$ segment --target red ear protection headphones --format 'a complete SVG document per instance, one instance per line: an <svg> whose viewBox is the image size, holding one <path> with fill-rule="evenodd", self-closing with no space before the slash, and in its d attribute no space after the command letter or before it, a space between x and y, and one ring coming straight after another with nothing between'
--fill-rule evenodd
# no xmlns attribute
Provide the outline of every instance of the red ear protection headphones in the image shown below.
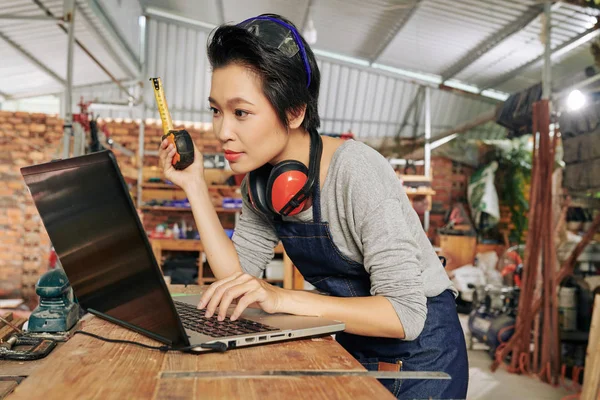
<svg viewBox="0 0 600 400"><path fill-rule="evenodd" d="M310 147L309 168L297 160L285 160L273 166L267 164L248 174L248 189L250 200L257 210L268 216L287 216L294 215L302 211L319 175L322 150L322 139L316 130L309 130L310 138Z"/></svg>

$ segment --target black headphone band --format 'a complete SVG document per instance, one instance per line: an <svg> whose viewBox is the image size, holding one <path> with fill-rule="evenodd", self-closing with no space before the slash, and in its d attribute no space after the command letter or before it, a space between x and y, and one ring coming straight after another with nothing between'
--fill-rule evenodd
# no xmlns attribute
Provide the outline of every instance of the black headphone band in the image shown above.
<svg viewBox="0 0 600 400"><path fill-rule="evenodd" d="M320 162L322 154L322 139L316 130L317 129L309 129L310 141L310 147L308 171L309 171L307 180L302 188L288 202L280 211L281 215L286 216L300 205L304 201L309 197L315 183L318 179L320 171Z"/></svg>

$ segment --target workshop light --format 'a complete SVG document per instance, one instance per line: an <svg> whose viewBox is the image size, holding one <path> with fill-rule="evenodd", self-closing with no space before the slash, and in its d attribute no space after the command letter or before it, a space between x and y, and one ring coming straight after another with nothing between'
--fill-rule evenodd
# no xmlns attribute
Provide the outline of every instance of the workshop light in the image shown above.
<svg viewBox="0 0 600 400"><path fill-rule="evenodd" d="M586 102L586 98L583 93L579 90L575 90L571 91L567 99L567 106L570 111L576 111L580 109L585 106Z"/></svg>

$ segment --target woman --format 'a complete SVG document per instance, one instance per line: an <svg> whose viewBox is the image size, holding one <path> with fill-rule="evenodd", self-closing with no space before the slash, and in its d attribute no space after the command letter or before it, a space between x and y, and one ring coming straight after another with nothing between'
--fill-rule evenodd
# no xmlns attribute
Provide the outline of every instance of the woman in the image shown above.
<svg viewBox="0 0 600 400"><path fill-rule="evenodd" d="M455 291L422 228L420 222L392 168L380 154L363 143L319 136L316 130L319 126L318 103L320 75L313 53L291 22L277 15L262 15L233 26L219 26L209 40L208 55L213 71L209 102L213 117L213 127L233 171L239 174L249 173L242 183L243 210L231 242L224 233L210 199L207 184L203 179L202 156L196 151L195 162L185 170L176 170L170 165L176 150L165 141L161 144L160 162L167 178L184 189L189 199L210 266L218 280L205 292L198 307L206 309L207 316L217 314L222 321L230 305L237 299L237 305L230 317L234 321L246 307L255 303L265 311L324 317L345 322L346 330L336 336L336 340L369 370L444 371L452 375L452 380L387 380L381 381L395 396L405 398L466 398L468 374L466 348L454 301ZM282 289L258 279L273 255L273 249L280 240L289 256L306 280L328 295Z"/></svg>

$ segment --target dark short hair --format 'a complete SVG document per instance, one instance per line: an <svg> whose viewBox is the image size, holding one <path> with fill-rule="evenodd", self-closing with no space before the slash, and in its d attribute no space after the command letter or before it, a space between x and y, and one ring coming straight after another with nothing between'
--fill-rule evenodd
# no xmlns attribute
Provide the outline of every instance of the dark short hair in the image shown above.
<svg viewBox="0 0 600 400"><path fill-rule="evenodd" d="M208 58L213 70L233 64L242 65L252 70L261 78L263 92L276 111L279 119L285 127L289 126L287 112L292 112L306 105L305 116L301 126L306 129L317 129L320 125L320 119L318 113L318 103L320 80L320 74L314 54L304 39L299 35L303 43L311 72L311 79L310 84L307 88L307 75L303 61L299 52L292 57L288 57L280 50L264 43L257 37L243 28L233 25L221 25L214 30L209 39L207 48ZM276 18L295 27L290 21L278 15L272 14L262 14L266 16Z"/></svg>

